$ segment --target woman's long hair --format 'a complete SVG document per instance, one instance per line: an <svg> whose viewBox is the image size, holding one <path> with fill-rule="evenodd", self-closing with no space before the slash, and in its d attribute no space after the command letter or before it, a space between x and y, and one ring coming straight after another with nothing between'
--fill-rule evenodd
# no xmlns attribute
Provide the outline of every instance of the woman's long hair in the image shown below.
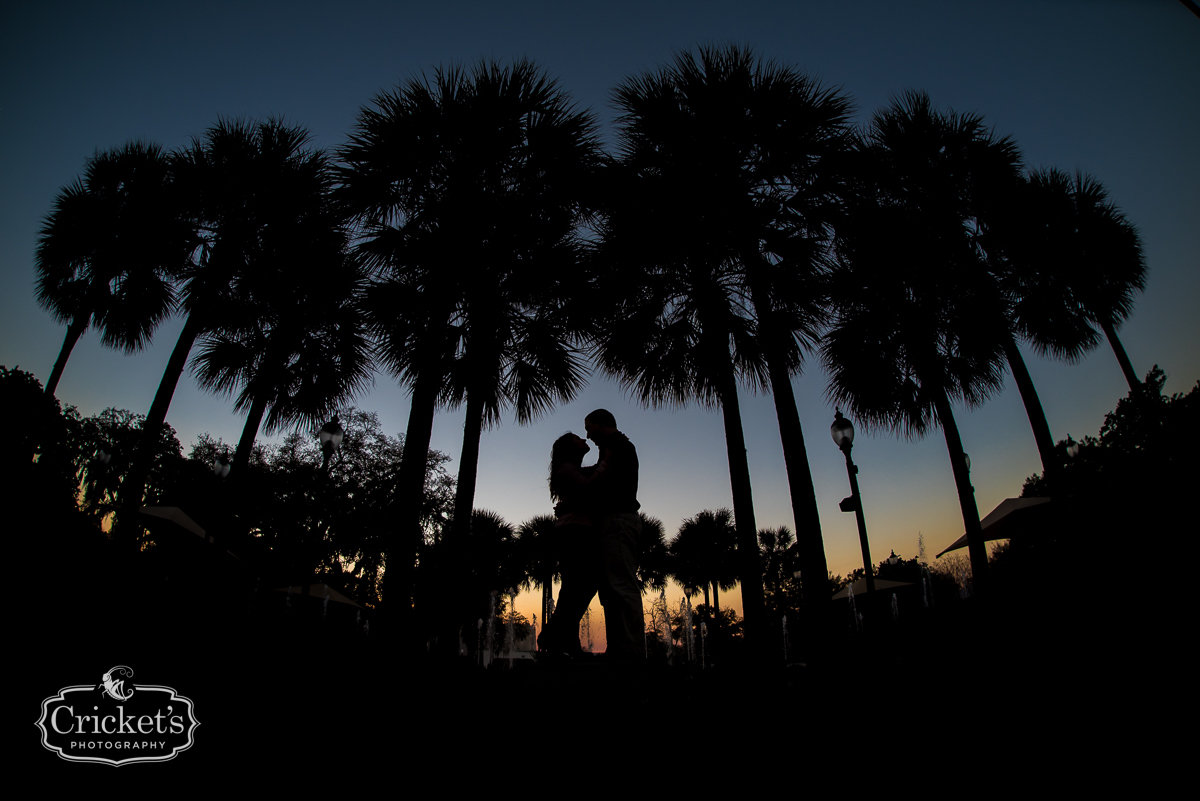
<svg viewBox="0 0 1200 801"><path fill-rule="evenodd" d="M556 480L556 469L558 465L566 461L572 461L578 463L582 462L583 455L575 444L576 436L570 431L561 436L553 443L549 468L548 484L552 500L559 501L561 496Z"/></svg>

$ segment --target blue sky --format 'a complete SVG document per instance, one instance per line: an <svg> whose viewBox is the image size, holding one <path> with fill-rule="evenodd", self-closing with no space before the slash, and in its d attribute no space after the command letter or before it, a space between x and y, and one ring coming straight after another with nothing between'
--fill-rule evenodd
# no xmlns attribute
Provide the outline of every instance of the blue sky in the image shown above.
<svg viewBox="0 0 1200 801"><path fill-rule="evenodd" d="M65 332L33 301L33 253L39 226L59 189L76 178L91 153L138 138L180 148L222 116L261 119L273 114L309 128L318 147L341 145L362 106L409 77L457 62L529 57L610 128L609 92L622 78L666 63L674 52L704 44L738 43L852 95L861 121L906 89L925 90L939 108L981 113L998 134L1014 136L1029 165L1094 173L1142 235L1149 271L1147 288L1120 334L1139 374L1158 363L1168 372L1167 391L1187 391L1200 377L1200 81L1200 20L1175 0L1070 0L894 3L864 0L852 3L805 2L564 4L560 3L289 3L21 3L9 12L0 37L0 364L48 376ZM578 400L529 427L511 420L483 435L476 506L495 510L515 524L551 509L544 481L550 443L567 429L581 432L583 415L597 406L611 409L642 455L641 503L672 535L683 517L731 503L720 413L704 409L642 410L610 381L596 375ZM912 443L881 432L855 440L873 556L915 555L920 531L932 555L957 538L963 527L941 432ZM975 411L956 410L982 515L1020 491L1022 480L1041 467L1020 399L1009 378L1003 392ZM159 329L151 348L132 357L104 350L90 332L78 345L59 388L59 397L89 415L111 406L146 412L183 321L174 318ZM837 510L848 489L842 458L828 435L833 416L820 366L812 361L794 383L819 501L830 568L840 574L861 565L853 517ZM1105 343L1073 366L1025 353L1055 438L1093 434L1127 388L1111 351ZM758 526L792 525L772 398L743 393L743 409ZM229 400L203 393L185 376L167 416L186 448L202 431L235 442L243 423ZM356 405L377 412L389 434L405 430L408 399L386 374ZM447 410L437 417L432 445L458 460L463 415Z"/></svg>

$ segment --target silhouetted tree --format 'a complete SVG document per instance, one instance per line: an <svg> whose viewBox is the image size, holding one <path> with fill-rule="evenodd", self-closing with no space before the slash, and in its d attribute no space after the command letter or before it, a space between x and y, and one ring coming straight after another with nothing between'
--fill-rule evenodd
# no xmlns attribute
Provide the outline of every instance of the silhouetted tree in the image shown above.
<svg viewBox="0 0 1200 801"><path fill-rule="evenodd" d="M993 138L976 116L938 113L923 94L911 93L875 115L855 154L855 192L849 196L846 217L838 224L837 263L830 282L836 318L821 348L830 377L829 397L846 408L862 427L882 426L908 437L921 437L933 426L940 426L945 434L977 582L982 583L986 561L982 530L964 452L951 407L954 399L974 407L1000 389L1005 343L1011 339L1005 300L988 271L978 244L978 219L985 200L1011 186L1017 150L1011 140Z"/></svg>
<svg viewBox="0 0 1200 801"><path fill-rule="evenodd" d="M665 588L671 571L671 559L668 545L665 540L663 524L659 519L639 513L642 528L639 540L640 551L637 574L643 594L647 592L658 592Z"/></svg>
<svg viewBox="0 0 1200 801"><path fill-rule="evenodd" d="M1115 331L1132 311L1134 293L1144 289L1146 268L1138 231L1108 199L1107 191L1094 177L1079 172L1073 177L1060 170L1051 169L1032 172L1022 190L1004 211L1005 230L998 231L999 249L1007 258L1002 267L1006 288L1014 297L1016 330L1040 350L1073 362L1100 341L1094 325L1106 335L1131 389L1137 388L1137 377Z"/></svg>
<svg viewBox="0 0 1200 801"><path fill-rule="evenodd" d="M688 595L703 592L705 607L710 604L709 588L712 588L711 607L719 609L718 589L731 590L738 582L735 556L738 545L733 516L729 509L705 510L683 521L675 537L667 546L673 562L672 574Z"/></svg>
<svg viewBox="0 0 1200 801"><path fill-rule="evenodd" d="M581 248L576 231L584 209L582 198L598 156L592 115L574 111L566 94L531 63L520 60L508 68L484 62L470 72L457 68L436 72L432 81L415 78L395 92L380 94L373 109L363 109L349 145L341 150L345 203L364 225L360 251L383 272L383 284L371 295L372 314L386 364L413 390L408 439L427 439L438 401L467 404L463 451L460 462L455 537L464 538L472 517L480 435L485 426L497 422L504 407L515 408L519 423L531 420L560 400L570 399L583 383L583 363L572 344L571 318L557 312L557 284L574 277ZM407 554L413 525L402 503L398 508L398 548ZM408 492L420 484L419 465L401 478Z"/></svg>
<svg viewBox="0 0 1200 801"><path fill-rule="evenodd" d="M53 396L73 347L90 325L100 331L102 344L132 353L142 349L158 326L175 309L174 279L198 242L181 209L170 179L170 161L157 145L134 142L119 148L98 153L87 160L82 177L60 191L40 231L35 260L37 273L36 296L39 303L69 328L44 391Z"/></svg>
<svg viewBox="0 0 1200 801"><path fill-rule="evenodd" d="M1100 342L1092 308L1107 308L1106 316L1124 318L1130 310L1132 289L1141 287L1144 270L1136 233L1111 208L1096 214L1096 195L1104 195L1088 177L1071 177L1058 169L1032 172L1013 187L1013 196L999 198L988 211L984 246L988 253L988 265L1009 301L1012 336L1005 344L1006 357L1030 420L1045 475L1052 475L1061 468L1061 454L1056 454L1050 427L1017 344L1018 338L1028 341L1038 353L1073 362ZM1113 343L1123 367L1127 362L1114 333Z"/></svg>
<svg viewBox="0 0 1200 801"><path fill-rule="evenodd" d="M530 566L530 573L522 584L523 589L540 589L542 594L541 613L541 622L543 626L548 622L550 606L552 601L552 586L554 581L560 578L560 563L557 538L555 536L555 518L550 515L539 515L526 521L519 527L517 534L521 547L528 553L526 558Z"/></svg>
<svg viewBox="0 0 1200 801"><path fill-rule="evenodd" d="M361 601L373 605L381 601L380 583L386 567L388 512L397 492L396 481L406 446L403 439L385 434L375 413L349 408L340 413L344 434L343 444L324 472L316 426L293 431L278 445L261 448L261 456L251 460L244 478L246 492L255 502L238 506L240 530L250 533L262 550L270 550L277 569L287 572L290 581L311 580L320 574ZM451 516L454 480L444 469L449 457L437 451L426 449L425 484L419 506L419 522L427 542L432 543ZM220 446L214 443L202 449L199 442L191 457L207 464Z"/></svg>
<svg viewBox="0 0 1200 801"><path fill-rule="evenodd" d="M327 244L326 268L319 276L297 273L240 302L227 324L202 338L194 366L201 386L225 395L240 389L234 409L247 412L246 422L233 459L233 476L244 470L265 417L265 432L271 435L289 426L318 427L336 408L367 386L371 372L370 354L358 304L364 278L352 262L342 255L334 223L313 223L315 236L335 239ZM298 241L293 244L309 251L314 243Z"/></svg>
<svg viewBox="0 0 1200 801"><path fill-rule="evenodd" d="M804 570L823 576L827 572L818 509L790 377L800 369L802 347L810 347L824 319L820 264L835 206L838 172L830 167L846 144L850 101L840 93L822 88L793 68L756 59L750 50L732 46L678 54L670 68L626 82L618 91L624 160L649 185L620 200L630 208L616 219L644 223L638 244L653 240L674 259L711 259L729 269L721 281L731 283L738 301L747 303L756 323L760 355L775 402L796 525L801 535ZM739 521L743 576L752 569L753 523L746 510L737 508L743 488L735 486L735 509Z"/></svg>
<svg viewBox="0 0 1200 801"><path fill-rule="evenodd" d="M182 273L181 303L187 317L143 426L144 441L152 442L165 418L175 389L197 336L216 329L229 318L231 302L243 292L260 292L274 280L293 271L317 275L326 264L322 251L296 253L292 239L311 242L314 226L327 220L315 211L325 203L329 178L325 156L307 147L308 135L303 129L274 120L256 124L222 120L188 148L171 157L175 192L200 242ZM134 510L141 502L146 463L140 449L133 454L133 465L123 487L123 506Z"/></svg>

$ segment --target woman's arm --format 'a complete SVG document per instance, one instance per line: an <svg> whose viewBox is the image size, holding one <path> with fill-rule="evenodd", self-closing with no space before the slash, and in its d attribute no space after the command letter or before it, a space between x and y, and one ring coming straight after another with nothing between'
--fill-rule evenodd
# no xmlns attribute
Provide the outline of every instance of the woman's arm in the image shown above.
<svg viewBox="0 0 1200 801"><path fill-rule="evenodd" d="M590 473L585 473L581 467L569 462L560 463L556 470L563 482L572 488L583 489L602 482L608 468L607 462L602 459Z"/></svg>

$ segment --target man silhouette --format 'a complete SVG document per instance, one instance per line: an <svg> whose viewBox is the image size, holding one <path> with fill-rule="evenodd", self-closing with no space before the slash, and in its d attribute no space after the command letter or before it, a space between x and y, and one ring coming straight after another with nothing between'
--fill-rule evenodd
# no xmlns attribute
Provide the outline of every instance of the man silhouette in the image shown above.
<svg viewBox="0 0 1200 801"><path fill-rule="evenodd" d="M643 614L637 572L641 526L637 496L639 463L635 447L625 435L617 430L614 416L607 410L597 409L585 417L586 434L596 445L608 467L596 491L597 521L600 526L605 578L600 590L606 617L607 656L615 661L642 661L644 657Z"/></svg>

